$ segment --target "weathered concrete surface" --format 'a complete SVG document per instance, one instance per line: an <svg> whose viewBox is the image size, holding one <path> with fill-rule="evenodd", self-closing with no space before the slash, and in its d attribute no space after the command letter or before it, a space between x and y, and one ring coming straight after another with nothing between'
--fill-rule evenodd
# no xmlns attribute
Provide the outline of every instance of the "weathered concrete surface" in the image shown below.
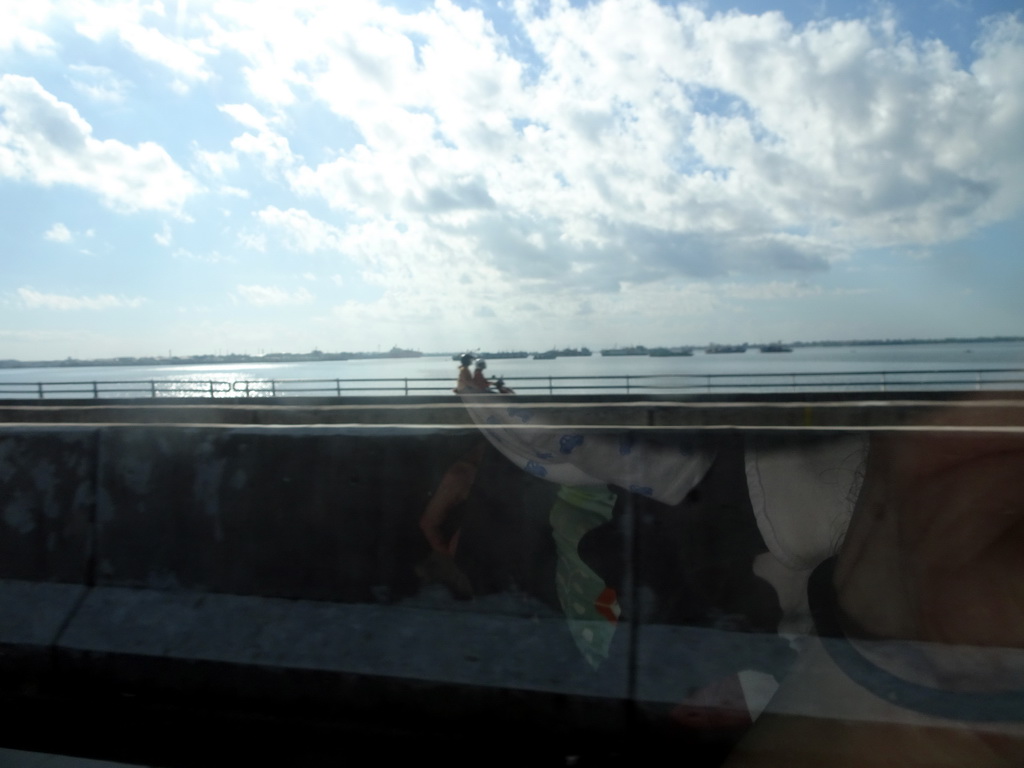
<svg viewBox="0 0 1024 768"><path fill-rule="evenodd" d="M280 707L293 700L333 708L347 717L379 718L400 713L406 721L442 727L446 719L521 723L533 729L625 731L628 706L628 659L622 655L596 675L582 660L560 614L539 603L460 603L447 596L416 605L421 585L415 566L429 550L416 523L444 469L482 439L474 429L312 426L0 425L3 451L0 544L7 556L0 595L0 699L38 690L54 702L81 695L137 696L155 702L171 696L186 708L210 699L219 707Z"/></svg>
<svg viewBox="0 0 1024 768"><path fill-rule="evenodd" d="M91 553L95 491L97 430L93 428L48 426L29 429L0 428L0 578L60 582L85 583Z"/></svg>
<svg viewBox="0 0 1024 768"><path fill-rule="evenodd" d="M547 423L597 427L670 427L709 426L824 428L892 427L915 423L937 412L961 411L978 426L1024 425L1024 392L977 392L952 395L938 392L912 393L812 393L751 396L695 395L684 398L612 396L553 397L549 396L517 397L516 403L545 413ZM187 402L146 400L123 403L72 401L62 403L13 401L0 403L0 423L161 424L313 425L318 424L381 425L394 424L457 428L473 424L461 402L455 397L374 398L261 400Z"/></svg>
<svg viewBox="0 0 1024 768"><path fill-rule="evenodd" d="M391 408L369 403L373 418L356 406L333 409L241 406L213 411L156 407L74 412L76 424L28 423L28 409L21 423L0 424L0 692L17 710L29 689L42 689L45 701L86 700L100 691L115 699L126 694L184 711L201 703L225 712L257 702L283 710L296 703L371 722L397 716L431 729L462 720L478 728L503 719L524 727L630 733L712 676L748 662L757 669L786 663L786 652L775 637L647 621L634 626L622 621L611 656L598 671L585 666L557 609L515 595L521 609L484 601L426 600L415 566L427 551L417 520L447 467L482 440L478 432L449 418L454 410L444 403L438 411L420 404L402 410L403 426ZM1023 399L998 397L953 411L933 401L862 405L821 402L686 404L549 404L553 422L604 428L686 428L699 424L738 435L753 425L772 439L846 419L842 427L909 424L932 415L997 428L1021 423ZM607 550L626 569L651 561L661 539L665 559L671 559L676 540L705 546L682 529L666 539L664 527ZM475 512L501 500L517 510L539 503L503 484ZM739 503L724 491L709 496L707 514ZM238 423L243 419L264 420L276 426Z"/></svg>
<svg viewBox="0 0 1024 768"><path fill-rule="evenodd" d="M623 700L628 697L624 660L598 677L588 670L565 634L563 617L554 615L528 620L518 617L470 611L443 611L394 605L330 603L244 596L100 588L92 589L56 644L66 670L74 667L71 657L106 656L108 670L117 665L109 660L124 656L142 656L180 662L198 661L254 667L320 671L326 675L362 675L491 688L507 688ZM239 693L239 681L208 677L202 684L212 691Z"/></svg>
<svg viewBox="0 0 1024 768"><path fill-rule="evenodd" d="M11 645L32 646L48 646L57 642L60 631L88 589L81 585L44 583L5 579L0 582L0 624L3 642Z"/></svg>
<svg viewBox="0 0 1024 768"><path fill-rule="evenodd" d="M0 581L0 678L15 681L46 679L53 671L52 656L45 651L56 646L62 631L88 590L82 585L24 581L5 579Z"/></svg>
<svg viewBox="0 0 1024 768"><path fill-rule="evenodd" d="M287 428L112 427L101 430L97 515L96 584L107 586L125 586L344 601L376 599L375 595L409 594L417 587L411 565L427 549L415 523L443 466L424 461L424 457L455 455L472 435L437 435L425 430L361 430L356 434L341 427Z"/></svg>

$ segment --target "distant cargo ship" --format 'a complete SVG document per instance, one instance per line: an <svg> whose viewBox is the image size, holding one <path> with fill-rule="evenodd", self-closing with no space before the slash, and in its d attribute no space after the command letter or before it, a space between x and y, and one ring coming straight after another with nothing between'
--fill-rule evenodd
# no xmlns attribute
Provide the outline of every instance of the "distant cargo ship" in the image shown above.
<svg viewBox="0 0 1024 768"><path fill-rule="evenodd" d="M491 360L510 359L525 359L529 357L529 353L524 351L506 351L502 352L480 352L477 356L482 358Z"/></svg>
<svg viewBox="0 0 1024 768"><path fill-rule="evenodd" d="M642 345L618 348L601 350L600 354L603 356L646 356L649 354L649 349Z"/></svg>
<svg viewBox="0 0 1024 768"><path fill-rule="evenodd" d="M763 345L759 348L762 353L787 353L793 351L792 347L787 346L779 342Z"/></svg>
<svg viewBox="0 0 1024 768"><path fill-rule="evenodd" d="M693 352L691 348L679 347L675 348L657 347L649 350L649 356L654 357L667 357L688 356L692 356Z"/></svg>
<svg viewBox="0 0 1024 768"><path fill-rule="evenodd" d="M480 358L493 360L506 359L524 359L529 357L529 353L524 351L505 351L503 352L478 352L470 353L475 358ZM465 353L456 353L451 356L452 360L458 361Z"/></svg>
<svg viewBox="0 0 1024 768"><path fill-rule="evenodd" d="M404 349L394 345L388 352L376 354L368 354L364 357L410 358L422 357L423 353L417 350Z"/></svg>
<svg viewBox="0 0 1024 768"><path fill-rule="evenodd" d="M578 348L573 348L553 349L545 352L534 354L533 359L548 360L560 357L570 357L591 356L592 352L586 347Z"/></svg>
<svg viewBox="0 0 1024 768"><path fill-rule="evenodd" d="M592 355L592 351L585 347L578 348L566 348L556 351L557 357L571 357L582 356L586 357Z"/></svg>
<svg viewBox="0 0 1024 768"><path fill-rule="evenodd" d="M709 344L705 349L706 354L724 354L745 353L747 350L747 344L735 345L729 345Z"/></svg>

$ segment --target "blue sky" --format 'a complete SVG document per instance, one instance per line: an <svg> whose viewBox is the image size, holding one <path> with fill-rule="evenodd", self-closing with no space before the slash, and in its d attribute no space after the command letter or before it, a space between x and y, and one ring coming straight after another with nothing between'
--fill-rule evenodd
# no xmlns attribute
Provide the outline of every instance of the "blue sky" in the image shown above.
<svg viewBox="0 0 1024 768"><path fill-rule="evenodd" d="M1010 3L943 0L913 4L812 2L658 3L653 0L453 2L108 2L41 0L0 6L0 357L28 360L230 352L371 350L398 345L429 351L787 340L1024 334L1024 77L1024 16Z"/></svg>

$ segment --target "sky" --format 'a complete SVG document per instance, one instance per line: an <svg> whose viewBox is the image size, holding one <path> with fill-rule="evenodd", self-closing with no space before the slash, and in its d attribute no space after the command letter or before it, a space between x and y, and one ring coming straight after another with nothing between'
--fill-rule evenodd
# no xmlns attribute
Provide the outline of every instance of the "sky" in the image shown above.
<svg viewBox="0 0 1024 768"><path fill-rule="evenodd" d="M654 0L355 0L94 2L90 0L0 0L0 359L32 360L237 353L374 351L399 346L428 352L788 341L1024 335L1024 15L1018 2L923 0L919 2L658 2Z"/></svg>

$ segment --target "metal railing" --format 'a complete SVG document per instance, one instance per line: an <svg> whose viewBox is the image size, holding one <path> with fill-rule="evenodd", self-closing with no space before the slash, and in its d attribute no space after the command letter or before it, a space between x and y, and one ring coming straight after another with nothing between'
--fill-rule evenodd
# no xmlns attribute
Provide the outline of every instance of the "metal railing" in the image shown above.
<svg viewBox="0 0 1024 768"><path fill-rule="evenodd" d="M223 397L232 395L232 382L220 380L164 379L147 380L103 380L60 382L0 382L0 397L29 398L43 399L48 398L67 398L72 399L89 398L96 399L112 397L134 398L181 397Z"/></svg>
<svg viewBox="0 0 1024 768"><path fill-rule="evenodd" d="M878 392L915 390L952 391L995 389L1024 389L1024 368L999 368L995 369L943 369L900 371L791 372L786 373L553 376L518 377L508 383L520 394L666 394L833 391L838 392ZM0 398L25 399L190 398L316 397L335 397L377 395L404 397L416 395L452 393L452 378L405 378L303 379L166 379L53 382L0 382Z"/></svg>

